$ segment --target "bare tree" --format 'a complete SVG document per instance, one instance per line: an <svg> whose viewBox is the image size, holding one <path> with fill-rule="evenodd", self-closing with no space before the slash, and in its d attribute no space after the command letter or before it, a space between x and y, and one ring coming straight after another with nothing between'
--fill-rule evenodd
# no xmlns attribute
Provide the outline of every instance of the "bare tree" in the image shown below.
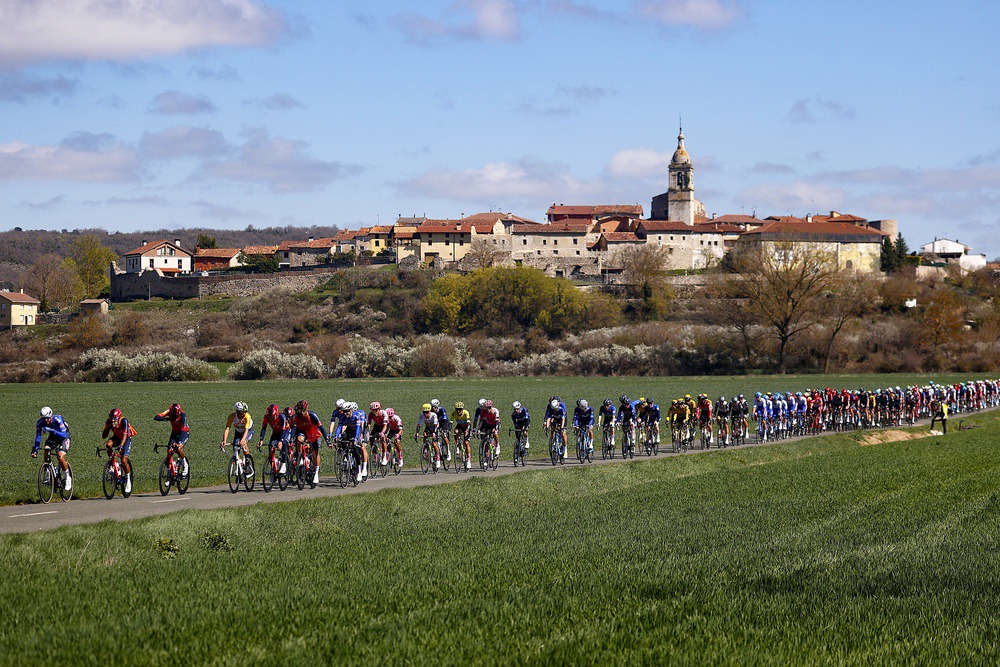
<svg viewBox="0 0 1000 667"><path fill-rule="evenodd" d="M738 245L731 251L730 264L736 274L732 278L740 282L731 290L744 298L748 313L773 336L777 349L776 365L779 373L786 373L789 344L801 334L817 325L826 314L826 296L837 274L836 260L830 253L801 244L777 241L766 246Z"/></svg>
<svg viewBox="0 0 1000 667"><path fill-rule="evenodd" d="M832 352L837 338L847 323L873 311L879 298L876 284L869 276L862 274L844 274L835 275L831 280L824 310L826 314L824 321L830 333L826 347L823 373L828 373Z"/></svg>
<svg viewBox="0 0 1000 667"><path fill-rule="evenodd" d="M38 258L21 276L21 285L42 302L43 309L67 307L82 298L84 289L75 263L70 259L64 259L56 254L47 254Z"/></svg>
<svg viewBox="0 0 1000 667"><path fill-rule="evenodd" d="M633 285L645 290L655 286L661 282L667 271L668 261L668 252L666 247L650 244L643 245L621 251L619 255L622 266L623 276L627 284Z"/></svg>
<svg viewBox="0 0 1000 667"><path fill-rule="evenodd" d="M476 268L489 268L495 265L499 261L501 252L496 246L485 239L480 238L476 238L471 241L470 247L462 261Z"/></svg>

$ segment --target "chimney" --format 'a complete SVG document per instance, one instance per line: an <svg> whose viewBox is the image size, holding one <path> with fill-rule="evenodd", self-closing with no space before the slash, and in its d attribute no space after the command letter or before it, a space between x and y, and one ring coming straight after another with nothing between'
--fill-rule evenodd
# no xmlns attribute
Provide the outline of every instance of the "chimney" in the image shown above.
<svg viewBox="0 0 1000 667"><path fill-rule="evenodd" d="M141 241L141 245L143 246L147 244L147 240L146 239L142 239Z"/></svg>
<svg viewBox="0 0 1000 667"><path fill-rule="evenodd" d="M712 219L715 220L716 218L716 214L714 211L712 214Z"/></svg>
<svg viewBox="0 0 1000 667"><path fill-rule="evenodd" d="M308 241L313 243L314 237L310 235L308 238Z"/></svg>
<svg viewBox="0 0 1000 667"><path fill-rule="evenodd" d="M176 246L181 247L181 241L179 238L175 238L174 243Z"/></svg>

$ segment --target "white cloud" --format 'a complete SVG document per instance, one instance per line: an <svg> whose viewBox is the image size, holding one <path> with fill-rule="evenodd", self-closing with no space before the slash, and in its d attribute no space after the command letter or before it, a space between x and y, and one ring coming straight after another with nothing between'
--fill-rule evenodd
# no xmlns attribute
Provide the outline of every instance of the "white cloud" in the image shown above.
<svg viewBox="0 0 1000 667"><path fill-rule="evenodd" d="M612 157L605 169L608 174L615 178L642 179L659 179L666 182L670 162L672 157L671 153L660 152L650 148L621 149Z"/></svg>
<svg viewBox="0 0 1000 667"><path fill-rule="evenodd" d="M143 157L149 159L170 159L190 157L212 157L222 155L230 151L230 146L221 133L214 130L183 125L179 125L159 132L144 134L139 144L139 150Z"/></svg>
<svg viewBox="0 0 1000 667"><path fill-rule="evenodd" d="M89 141L94 135L82 136L58 146L41 146L18 142L0 144L0 180L27 180L50 181L57 180L90 183L124 182L138 180L139 163L134 149L116 141Z"/></svg>
<svg viewBox="0 0 1000 667"><path fill-rule="evenodd" d="M417 14L406 14L395 17L394 22L406 35L411 41L425 45L443 38L455 38L479 41L514 41L520 38L521 29L518 5L511 0L457 0L449 7L446 19L440 20Z"/></svg>
<svg viewBox="0 0 1000 667"><path fill-rule="evenodd" d="M739 3L722 0L638 0L633 3L636 11L641 15L655 20L667 26L688 26L704 30L714 30L726 27L737 21L743 15Z"/></svg>
<svg viewBox="0 0 1000 667"><path fill-rule="evenodd" d="M62 75L51 78L28 77L17 73L0 74L0 101L23 103L30 99L49 97L57 97L61 95L72 95L79 88L79 82L75 79L70 79Z"/></svg>
<svg viewBox="0 0 1000 667"><path fill-rule="evenodd" d="M195 177L203 179L207 178L263 185L274 193L286 193L319 190L334 181L356 175L364 170L360 165L318 160L307 155L307 143L279 137L271 137L261 130L251 131L248 139L231 159L204 162Z"/></svg>
<svg viewBox="0 0 1000 667"><path fill-rule="evenodd" d="M243 105L272 110L286 110L296 108L301 108L304 106L300 101L285 93L276 93L266 98L257 98L245 100Z"/></svg>
<svg viewBox="0 0 1000 667"><path fill-rule="evenodd" d="M121 61L180 53L214 46L253 46L273 43L291 32L288 20L283 13L255 0L70 0L7 0L0 4L0 68L17 68L41 62L106 60Z"/></svg>
<svg viewBox="0 0 1000 667"><path fill-rule="evenodd" d="M217 109L212 102L205 96L196 96L176 91L167 91L157 95L149 109L149 113L168 115L191 114L209 112L213 112Z"/></svg>
<svg viewBox="0 0 1000 667"><path fill-rule="evenodd" d="M800 98L795 101L789 111L788 116L791 121L801 123L814 123L819 121L822 116L831 116L843 120L853 120L856 114L855 110L848 105L821 98Z"/></svg>

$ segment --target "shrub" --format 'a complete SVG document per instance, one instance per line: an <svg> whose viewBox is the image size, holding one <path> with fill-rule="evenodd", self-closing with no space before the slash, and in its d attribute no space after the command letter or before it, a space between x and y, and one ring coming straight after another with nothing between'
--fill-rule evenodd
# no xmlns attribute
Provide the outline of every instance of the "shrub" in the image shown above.
<svg viewBox="0 0 1000 667"><path fill-rule="evenodd" d="M68 330L63 342L66 347L77 349L88 349L102 347L108 343L109 339L105 325L106 317L101 315L92 315L75 318L68 326Z"/></svg>
<svg viewBox="0 0 1000 667"><path fill-rule="evenodd" d="M75 365L77 380L93 382L160 381L205 381L218 379L218 370L208 363L180 355L158 352L145 352L133 355L126 355L115 350L103 349L92 349L83 353Z"/></svg>
<svg viewBox="0 0 1000 667"><path fill-rule="evenodd" d="M111 344L115 346L136 345L140 345L146 342L149 336L149 330L142 315L139 313L129 311L125 313L114 322L113 331L111 338Z"/></svg>
<svg viewBox="0 0 1000 667"><path fill-rule="evenodd" d="M334 371L334 375L338 377L360 378L373 377L404 377L412 351L398 343L392 342L381 343L362 338L357 338L352 342L350 351L341 356Z"/></svg>
<svg viewBox="0 0 1000 667"><path fill-rule="evenodd" d="M306 354L288 354L272 349L254 351L240 361L231 366L228 372L229 378L237 380L272 379L315 379L330 376L330 369L321 360L314 356Z"/></svg>
<svg viewBox="0 0 1000 667"><path fill-rule="evenodd" d="M407 369L407 375L413 377L442 377L461 376L480 371L480 366L470 355L468 349L463 341L443 335L423 337L411 352Z"/></svg>

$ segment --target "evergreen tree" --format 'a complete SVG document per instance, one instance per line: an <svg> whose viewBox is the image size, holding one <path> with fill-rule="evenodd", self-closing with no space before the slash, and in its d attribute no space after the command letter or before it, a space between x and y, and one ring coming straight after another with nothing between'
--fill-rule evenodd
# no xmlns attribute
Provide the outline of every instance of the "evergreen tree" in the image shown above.
<svg viewBox="0 0 1000 667"><path fill-rule="evenodd" d="M891 238L885 237L882 242L881 257L881 270L888 273L892 273L898 269L900 262L897 248L895 247Z"/></svg>
<svg viewBox="0 0 1000 667"><path fill-rule="evenodd" d="M910 250L901 232L899 232L895 244L895 248L897 261L896 262L898 267L905 262L905 258L910 254Z"/></svg>

